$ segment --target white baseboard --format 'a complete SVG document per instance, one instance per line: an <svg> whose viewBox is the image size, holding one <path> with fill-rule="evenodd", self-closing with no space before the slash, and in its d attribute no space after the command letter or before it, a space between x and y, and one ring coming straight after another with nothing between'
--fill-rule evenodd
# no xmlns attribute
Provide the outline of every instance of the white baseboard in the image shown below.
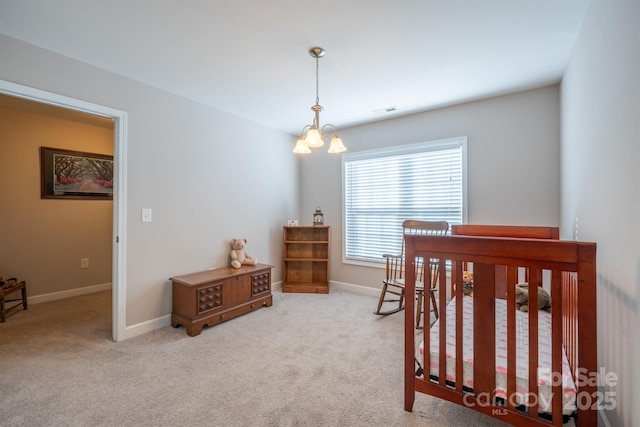
<svg viewBox="0 0 640 427"><path fill-rule="evenodd" d="M379 297L381 292L380 288L375 288L347 283L334 281L330 281L330 289L337 289L352 293L361 295L365 295Z"/></svg>
<svg viewBox="0 0 640 427"><path fill-rule="evenodd" d="M171 324L171 316L170 314L134 325L126 327L125 334L125 339L132 338L152 331L158 329L162 328Z"/></svg>
<svg viewBox="0 0 640 427"><path fill-rule="evenodd" d="M51 293L33 296L27 296L27 300L28 304L35 304L52 301L59 300L82 295L90 294L98 292L107 291L112 289L112 282L108 283L73 289Z"/></svg>
<svg viewBox="0 0 640 427"><path fill-rule="evenodd" d="M342 290L351 293L370 296L379 297L381 291L380 289L347 283L334 281L329 281L330 290ZM282 281L272 283L272 292L282 292Z"/></svg>
<svg viewBox="0 0 640 427"><path fill-rule="evenodd" d="M352 293L362 295L372 296L379 297L381 291L379 288L375 288L358 285L356 285L349 283L333 281L329 281L329 285L330 289L341 290ZM282 281L272 283L272 292L282 292Z"/></svg>

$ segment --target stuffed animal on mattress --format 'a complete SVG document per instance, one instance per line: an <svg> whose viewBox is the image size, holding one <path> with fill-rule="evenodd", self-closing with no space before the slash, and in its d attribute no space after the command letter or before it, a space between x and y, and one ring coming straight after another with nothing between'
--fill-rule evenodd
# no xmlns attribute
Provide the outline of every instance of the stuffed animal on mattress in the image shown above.
<svg viewBox="0 0 640 427"><path fill-rule="evenodd" d="M463 295L468 296L473 296L473 273L468 271L463 271L462 279L463 287Z"/></svg>
<svg viewBox="0 0 640 427"><path fill-rule="evenodd" d="M473 296L473 273L468 271L463 271L462 279L463 289L463 295L466 296ZM453 289L455 293L456 286L454 283L453 288Z"/></svg>
<svg viewBox="0 0 640 427"><path fill-rule="evenodd" d="M515 293L516 303L516 308L526 313L529 309L529 292L528 283L520 283L516 285ZM549 294L545 289L540 286L536 286L538 293L538 309L548 312L551 312L551 298Z"/></svg>

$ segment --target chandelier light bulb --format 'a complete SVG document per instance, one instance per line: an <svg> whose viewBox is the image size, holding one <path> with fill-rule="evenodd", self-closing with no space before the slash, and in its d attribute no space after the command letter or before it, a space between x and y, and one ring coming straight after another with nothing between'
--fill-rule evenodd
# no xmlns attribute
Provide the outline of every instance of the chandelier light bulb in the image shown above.
<svg viewBox="0 0 640 427"><path fill-rule="evenodd" d="M300 154L307 154L311 153L311 151L309 147L304 143L304 139L300 137L297 142L295 147L293 151L293 153Z"/></svg>
<svg viewBox="0 0 640 427"><path fill-rule="evenodd" d="M320 147L324 145L324 140L323 142L322 137L318 129L312 127L308 132L306 136L306 145L311 148L315 148Z"/></svg>
<svg viewBox="0 0 640 427"><path fill-rule="evenodd" d="M331 140L330 147L328 151L328 153L333 154L335 154L343 152L347 150L342 141L340 137L335 134L334 134Z"/></svg>

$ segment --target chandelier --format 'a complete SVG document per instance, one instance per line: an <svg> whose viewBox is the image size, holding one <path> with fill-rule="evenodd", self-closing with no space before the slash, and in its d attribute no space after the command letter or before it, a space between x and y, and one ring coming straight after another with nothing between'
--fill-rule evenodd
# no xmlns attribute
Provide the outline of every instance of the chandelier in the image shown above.
<svg viewBox="0 0 640 427"><path fill-rule="evenodd" d="M319 114L323 109L319 102L318 86L319 86L318 62L319 58L323 57L326 53L324 49L319 47L314 47L309 50L309 54L316 59L316 99L315 104L311 108L315 114L313 124L304 127L293 151L295 154L306 154L311 153L311 148L317 148L324 145L324 138L327 134L326 129L332 132L332 136L328 153L340 153L347 150L337 132L336 127L331 124L326 124L320 127Z"/></svg>

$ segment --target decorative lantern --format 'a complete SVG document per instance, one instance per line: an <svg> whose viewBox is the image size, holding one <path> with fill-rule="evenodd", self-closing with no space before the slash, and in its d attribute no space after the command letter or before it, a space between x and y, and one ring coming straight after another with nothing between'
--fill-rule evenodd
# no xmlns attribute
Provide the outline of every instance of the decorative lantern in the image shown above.
<svg viewBox="0 0 640 427"><path fill-rule="evenodd" d="M313 215L313 226L320 226L324 225L324 221L323 214L320 208L321 207L317 207Z"/></svg>

